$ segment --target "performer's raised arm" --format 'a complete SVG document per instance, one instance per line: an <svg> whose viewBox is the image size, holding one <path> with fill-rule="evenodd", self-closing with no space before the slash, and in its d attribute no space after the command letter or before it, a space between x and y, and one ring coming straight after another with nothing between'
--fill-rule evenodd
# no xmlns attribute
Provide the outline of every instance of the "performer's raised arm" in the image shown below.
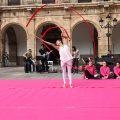
<svg viewBox="0 0 120 120"><path fill-rule="evenodd" d="M42 42L43 42L49 45L58 50L59 50L59 47L55 45L52 43L46 41L42 39L41 38Z"/></svg>
<svg viewBox="0 0 120 120"><path fill-rule="evenodd" d="M64 35L64 32L62 32L61 35L63 42L63 44L68 44L68 43L70 40L68 36Z"/></svg>

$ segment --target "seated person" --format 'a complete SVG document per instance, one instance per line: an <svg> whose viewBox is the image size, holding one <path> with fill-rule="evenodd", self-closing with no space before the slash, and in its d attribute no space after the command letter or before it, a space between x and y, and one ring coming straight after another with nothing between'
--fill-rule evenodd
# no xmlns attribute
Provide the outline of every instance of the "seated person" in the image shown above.
<svg viewBox="0 0 120 120"><path fill-rule="evenodd" d="M43 44L42 43L41 48L38 53L39 56L41 56L40 61L41 59L43 71L49 72L48 71L48 61L49 55L51 51L49 52L48 52Z"/></svg>
<svg viewBox="0 0 120 120"><path fill-rule="evenodd" d="M23 56L25 59L26 64L27 62L31 65L32 63L33 67L33 72L35 72L35 65L33 60L32 59L32 50L30 49L29 48L28 52L24 53Z"/></svg>
<svg viewBox="0 0 120 120"><path fill-rule="evenodd" d="M120 79L120 62L117 62L115 67L114 68L114 78L116 79Z"/></svg>
<svg viewBox="0 0 120 120"><path fill-rule="evenodd" d="M93 61L89 61L88 65L85 66L84 77L86 77L86 79L95 79L95 77L94 77L96 73L96 69L92 62Z"/></svg>
<svg viewBox="0 0 120 120"><path fill-rule="evenodd" d="M109 79L110 77L110 68L108 67L106 62L104 60L103 64L104 65L100 67L100 78L105 79Z"/></svg>

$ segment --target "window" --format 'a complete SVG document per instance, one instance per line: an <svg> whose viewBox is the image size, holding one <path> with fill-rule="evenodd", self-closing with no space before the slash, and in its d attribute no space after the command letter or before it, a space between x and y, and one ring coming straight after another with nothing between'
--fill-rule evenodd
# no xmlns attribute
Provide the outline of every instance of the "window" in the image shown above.
<svg viewBox="0 0 120 120"><path fill-rule="evenodd" d="M42 0L42 4L53 3L55 3L55 0Z"/></svg>
<svg viewBox="0 0 120 120"><path fill-rule="evenodd" d="M9 6L14 5L20 5L20 0L8 0L8 4Z"/></svg>
<svg viewBox="0 0 120 120"><path fill-rule="evenodd" d="M91 2L93 0L78 0L78 4L79 3Z"/></svg>

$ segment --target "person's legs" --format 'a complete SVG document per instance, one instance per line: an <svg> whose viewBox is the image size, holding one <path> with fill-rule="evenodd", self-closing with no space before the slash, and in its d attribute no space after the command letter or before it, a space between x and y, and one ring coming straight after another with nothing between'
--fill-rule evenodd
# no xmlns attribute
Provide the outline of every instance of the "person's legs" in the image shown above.
<svg viewBox="0 0 120 120"><path fill-rule="evenodd" d="M48 73L48 64L47 55L45 58L45 69Z"/></svg>
<svg viewBox="0 0 120 120"><path fill-rule="evenodd" d="M30 64L31 65L29 61L25 60L25 71L26 73L30 73L31 71L30 66L31 68Z"/></svg>
<svg viewBox="0 0 120 120"><path fill-rule="evenodd" d="M86 78L90 79L94 79L94 76L90 74L88 70L85 70L85 74Z"/></svg>
<svg viewBox="0 0 120 120"><path fill-rule="evenodd" d="M75 73L75 58L73 58L72 64L73 68L72 69L72 73Z"/></svg>
<svg viewBox="0 0 120 120"><path fill-rule="evenodd" d="M116 80L117 76L114 72L114 77Z"/></svg>
<svg viewBox="0 0 120 120"><path fill-rule="evenodd" d="M62 71L63 81L64 83L63 87L66 87L66 64L62 63Z"/></svg>
<svg viewBox="0 0 120 120"><path fill-rule="evenodd" d="M45 70L45 60L42 56L41 59L40 59L42 63L42 68L44 72Z"/></svg>
<svg viewBox="0 0 120 120"><path fill-rule="evenodd" d="M103 78L104 77L101 73L100 76L100 78Z"/></svg>
<svg viewBox="0 0 120 120"><path fill-rule="evenodd" d="M9 60L7 58L7 68L9 65Z"/></svg>
<svg viewBox="0 0 120 120"><path fill-rule="evenodd" d="M5 67L7 67L7 59L5 59Z"/></svg>
<svg viewBox="0 0 120 120"><path fill-rule="evenodd" d="M72 60L71 60L67 62L67 65L68 75L70 87L74 87L72 85L72 75L71 71L72 67Z"/></svg>
<svg viewBox="0 0 120 120"><path fill-rule="evenodd" d="M29 63L33 65L33 72L35 72L35 65L33 61L32 60L28 61L31 62Z"/></svg>
<svg viewBox="0 0 120 120"><path fill-rule="evenodd" d="M75 65L76 67L75 72L78 73L79 62L77 57L75 61Z"/></svg>

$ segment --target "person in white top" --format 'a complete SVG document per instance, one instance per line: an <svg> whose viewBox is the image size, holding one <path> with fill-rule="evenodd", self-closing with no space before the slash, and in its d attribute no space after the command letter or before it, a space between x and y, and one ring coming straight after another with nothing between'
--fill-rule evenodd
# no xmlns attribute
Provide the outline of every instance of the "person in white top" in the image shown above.
<svg viewBox="0 0 120 120"><path fill-rule="evenodd" d="M45 41L42 39L42 43L43 42L49 45L50 45L59 51L61 63L61 65L63 73L63 79L64 83L63 86L65 89L66 85L66 68L67 66L69 80L69 84L71 88L73 88L72 81L72 75L71 71L72 67L72 60L73 58L70 52L70 50L67 44L68 42L68 37L64 36L61 34L61 37L65 39L61 40L57 40L56 43L58 45L55 45L52 43Z"/></svg>
<svg viewBox="0 0 120 120"><path fill-rule="evenodd" d="M78 67L80 55L79 54L79 50L75 48L77 47L73 46L72 47L72 51L73 61L72 66L74 67L73 71L77 73L78 73Z"/></svg>

